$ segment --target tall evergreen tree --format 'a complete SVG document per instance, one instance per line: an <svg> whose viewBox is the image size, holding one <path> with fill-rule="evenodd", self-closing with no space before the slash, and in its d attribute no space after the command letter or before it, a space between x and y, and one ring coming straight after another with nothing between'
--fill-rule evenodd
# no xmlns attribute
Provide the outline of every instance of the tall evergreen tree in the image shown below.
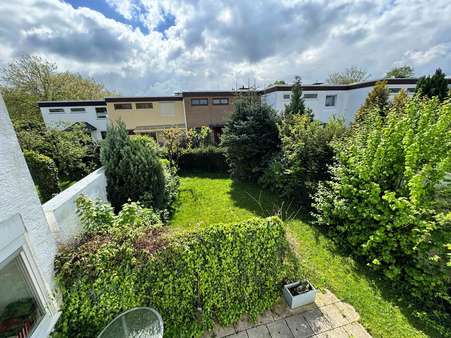
<svg viewBox="0 0 451 338"><path fill-rule="evenodd" d="M286 105L284 113L286 117L293 115L307 115L312 121L313 117L313 111L309 108L305 107L304 100L302 97L302 84L300 76L296 76L295 81L292 87L291 95L291 99L290 104Z"/></svg>
<svg viewBox="0 0 451 338"><path fill-rule="evenodd" d="M372 91L368 95L364 103L361 107L356 114L356 122L359 123L363 121L369 110L377 109L378 113L382 116L386 116L388 110L390 105L389 100L389 92L387 86L387 81L378 81L375 85Z"/></svg>
<svg viewBox="0 0 451 338"><path fill-rule="evenodd" d="M435 96L442 102L448 95L448 85L447 80L443 71L439 67L432 76L424 76L418 80L416 88L416 92L419 92L421 96L426 96L431 98Z"/></svg>

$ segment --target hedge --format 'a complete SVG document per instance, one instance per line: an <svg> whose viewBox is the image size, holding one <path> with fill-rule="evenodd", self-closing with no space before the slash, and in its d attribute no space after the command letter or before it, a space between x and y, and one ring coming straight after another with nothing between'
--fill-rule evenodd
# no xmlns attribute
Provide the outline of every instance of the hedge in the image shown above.
<svg viewBox="0 0 451 338"><path fill-rule="evenodd" d="M41 202L45 202L52 198L54 194L60 193L58 182L58 170L54 161L49 157L45 155L29 150L25 150L24 153L25 158L32 177L40 196Z"/></svg>
<svg viewBox="0 0 451 338"><path fill-rule="evenodd" d="M179 168L183 171L206 171L227 172L228 168L223 148L211 146L207 146L209 147L204 147L184 150L181 155L178 161Z"/></svg>
<svg viewBox="0 0 451 338"><path fill-rule="evenodd" d="M216 321L223 325L229 325L239 320L244 313L253 318L270 308L279 297L282 283L295 274L296 266L287 241L282 221L276 217L264 219L253 219L237 224L219 224L187 234L170 235L163 227L147 228L131 231L118 231L85 239L64 249L56 259L57 276L61 286L64 304L61 317L53 337L94 337L116 316L123 311L136 306L151 306L161 313L165 328L165 337L198 337Z"/></svg>

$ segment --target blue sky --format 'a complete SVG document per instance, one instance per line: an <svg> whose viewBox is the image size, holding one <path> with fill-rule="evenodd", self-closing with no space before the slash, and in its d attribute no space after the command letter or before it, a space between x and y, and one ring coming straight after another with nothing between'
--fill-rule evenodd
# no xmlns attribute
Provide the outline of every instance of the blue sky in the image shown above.
<svg viewBox="0 0 451 338"><path fill-rule="evenodd" d="M451 0L348 0L248 0L23 0L19 1L0 1L0 67L22 54L38 55L56 63L59 69L80 73L102 82L109 88L125 95L152 95L171 94L178 90L213 89L228 89L252 82L261 87L279 79L291 82L295 75L300 75L305 83L325 81L329 73L339 71L351 66L357 66L366 69L372 78L380 78L394 65L411 65L418 76L431 73L439 66L451 76Z"/></svg>

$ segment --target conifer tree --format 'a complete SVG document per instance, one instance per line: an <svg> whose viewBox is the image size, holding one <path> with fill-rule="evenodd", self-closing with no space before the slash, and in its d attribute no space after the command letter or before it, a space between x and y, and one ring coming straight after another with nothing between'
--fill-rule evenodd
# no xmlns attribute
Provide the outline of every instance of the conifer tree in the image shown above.
<svg viewBox="0 0 451 338"><path fill-rule="evenodd" d="M416 92L420 93L420 95L430 97L428 98L437 97L442 102L448 95L448 85L447 80L443 71L439 67L432 76L427 76L423 77L418 80L416 88Z"/></svg>
<svg viewBox="0 0 451 338"><path fill-rule="evenodd" d="M361 107L356 114L356 122L358 123L363 122L367 114L368 110L377 109L378 113L382 116L386 116L388 110L390 106L389 99L389 92L387 86L387 81L378 81L375 85L372 91L368 95L364 103Z"/></svg>
<svg viewBox="0 0 451 338"><path fill-rule="evenodd" d="M295 114L300 115L305 115L309 116L310 120L313 120L313 111L309 108L305 107L304 101L302 97L302 84L300 76L296 76L295 81L292 87L291 96L291 100L289 104L285 108L285 113L284 111L285 118Z"/></svg>

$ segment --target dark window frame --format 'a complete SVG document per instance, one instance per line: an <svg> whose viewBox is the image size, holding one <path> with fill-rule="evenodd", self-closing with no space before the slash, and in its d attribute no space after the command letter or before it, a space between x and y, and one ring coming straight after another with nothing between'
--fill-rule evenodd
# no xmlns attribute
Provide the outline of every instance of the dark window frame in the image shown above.
<svg viewBox="0 0 451 338"><path fill-rule="evenodd" d="M114 109L117 110L131 110L132 108L132 104L130 103L116 103L118 104L114 104Z"/></svg>
<svg viewBox="0 0 451 338"><path fill-rule="evenodd" d="M209 102L209 99L207 98L192 98L191 101L191 105L194 106L208 106ZM201 101L206 101L205 103L201 103Z"/></svg>
<svg viewBox="0 0 451 338"><path fill-rule="evenodd" d="M70 112L73 113L77 113L86 112L86 108L82 107L72 107L71 109L70 107Z"/></svg>
<svg viewBox="0 0 451 338"><path fill-rule="evenodd" d="M304 93L303 98L306 99L316 99L318 98L318 94L316 93Z"/></svg>
<svg viewBox="0 0 451 338"><path fill-rule="evenodd" d="M290 94L284 94L283 97L283 99L288 100L291 98Z"/></svg>
<svg viewBox="0 0 451 338"><path fill-rule="evenodd" d="M154 107L153 108L153 103L151 102L138 102L140 103L135 103L136 110L137 109L153 109Z"/></svg>
<svg viewBox="0 0 451 338"><path fill-rule="evenodd" d="M213 98L212 100L212 104L215 105L229 105L229 98ZM214 103L216 102L214 101L220 101L218 102ZM225 101L225 103L223 102L221 101Z"/></svg>
<svg viewBox="0 0 451 338"><path fill-rule="evenodd" d="M63 108L49 108L49 113L65 113L65 109Z"/></svg>

